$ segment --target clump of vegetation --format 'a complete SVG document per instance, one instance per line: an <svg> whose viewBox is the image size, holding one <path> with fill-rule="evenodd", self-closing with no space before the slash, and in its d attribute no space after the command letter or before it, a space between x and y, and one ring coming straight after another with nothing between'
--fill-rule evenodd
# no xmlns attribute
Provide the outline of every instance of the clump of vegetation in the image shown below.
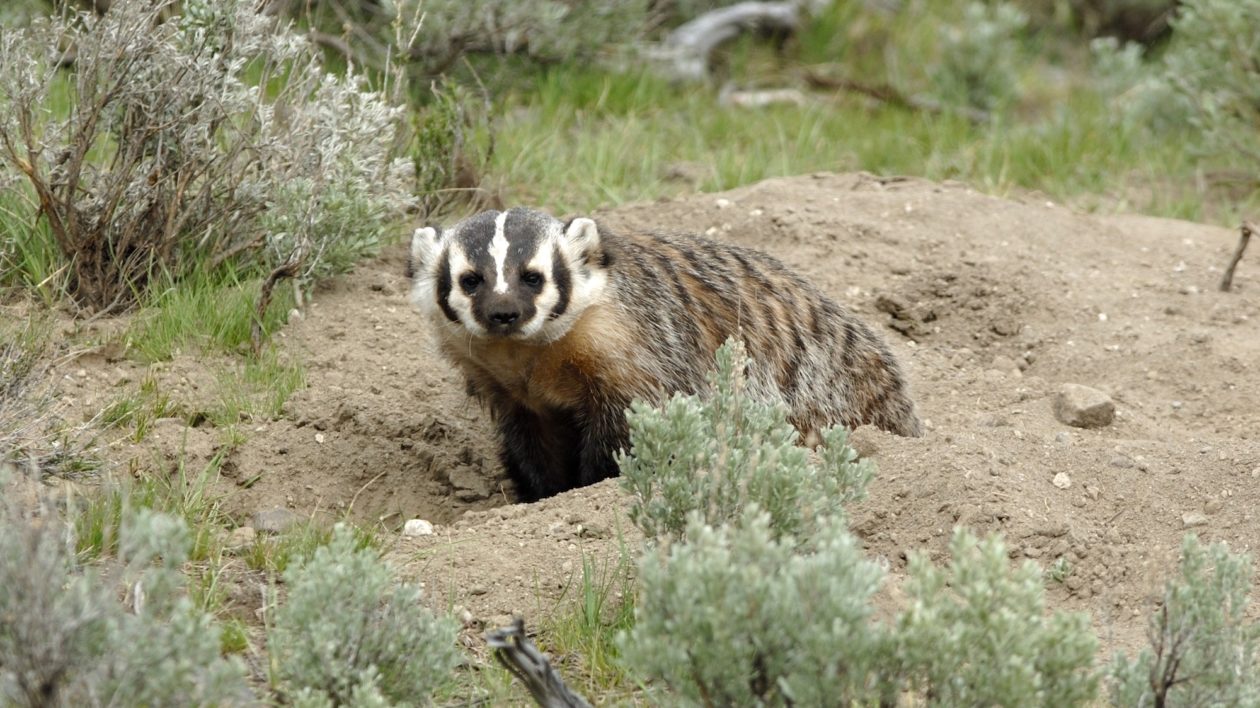
<svg viewBox="0 0 1260 708"><path fill-rule="evenodd" d="M986 111L995 109L1017 96L1020 62L1022 50L1019 34L1028 24L1028 16L1010 3L968 2L958 23L943 26L941 32L941 58L932 68L930 75L936 95L947 104L970 107Z"/></svg>
<svg viewBox="0 0 1260 708"><path fill-rule="evenodd" d="M1260 174L1260 79L1260 67L1255 58L1260 55L1260 36L1253 29L1260 24L1260 0L1186 0L1180 6L1173 20L1173 37L1164 59L1163 81L1191 107L1191 126L1198 142L1208 154L1227 163L1242 162L1254 179Z"/></svg>
<svg viewBox="0 0 1260 708"><path fill-rule="evenodd" d="M919 691L944 705L1035 705L1050 706L1087 705L1097 691L1098 679L1091 669L1097 642L1090 629L1088 615L1057 612L1047 617L1042 570L1030 560L1012 571L1004 543L996 536L979 541L966 530L959 530L951 543L952 561L947 569L937 568L921 553L910 559L909 578L904 587L910 603L895 621L892 661L897 677L893 688Z"/></svg>
<svg viewBox="0 0 1260 708"><path fill-rule="evenodd" d="M730 340L717 350L716 370L708 376L710 391L705 397L676 395L659 408L636 402L628 414L631 450L619 458L623 486L636 496L630 516L649 538L670 539L684 538L690 513L699 512L705 524L739 523L751 503L768 514L775 535L807 538L819 519L842 514L842 505L862 497L875 470L869 461L859 461L855 451L847 445L847 431L839 425L823 432L823 444L816 461L807 450L797 445L798 433L788 421L785 405L778 401L760 399L748 392L750 361L741 342Z"/></svg>
<svg viewBox="0 0 1260 708"><path fill-rule="evenodd" d="M1231 553L1223 542L1204 546L1191 534L1183 540L1179 577L1167 582L1161 606L1152 617L1149 632L1151 646L1132 659L1117 654L1111 669L1111 703L1116 706L1215 705L1254 705L1260 702L1260 626L1246 618L1252 571L1249 557Z"/></svg>
<svg viewBox="0 0 1260 708"><path fill-rule="evenodd" d="M626 483L639 497L631 515L650 537L669 541L649 547L640 564L634 627L625 634L623 656L641 676L661 683L690 705L847 705L893 701L907 691L949 705L1084 705L1095 696L1099 680L1091 669L1096 642L1083 615L1057 613L1047 617L1042 572L1033 562L1011 570L1004 544L996 537L980 541L964 531L955 536L949 569L936 568L922 555L911 560L906 590L911 602L891 623L874 623L871 601L884 574L876 564L865 559L845 523L842 504L855 499L871 476L869 464L854 464L852 449L829 442L818 468L786 453L794 439L779 407L758 401L749 389L745 372L748 362L737 343L721 348L709 398L676 398L660 410L639 406L631 418L633 450L622 462Z"/></svg>
<svg viewBox="0 0 1260 708"><path fill-rule="evenodd" d="M452 619L438 617L421 604L421 592L415 585L396 585L391 571L372 549L361 547L352 529L339 525L328 545L318 548L306 563L291 566L283 573L288 591L286 601L276 612L275 625L268 638L274 668L284 690L296 703L308 706L422 704L447 681L459 658L455 646L456 625Z"/></svg>
<svg viewBox="0 0 1260 708"><path fill-rule="evenodd" d="M866 560L841 521L831 520L818 530L811 553L798 553L794 539L778 536L767 513L753 512L743 525L714 528L692 514L684 543L646 551L638 570L641 587L635 613L635 626L624 636L622 653L630 669L669 688L670 698L691 705L753 706L764 705L851 705L874 696L869 679L878 670L884 638L871 619L871 598L884 575L877 565Z"/></svg>
<svg viewBox="0 0 1260 708"><path fill-rule="evenodd" d="M27 228L23 239L51 238L65 264L64 289L85 309L108 312L126 307L169 274L176 279L229 265L269 268L287 266L286 275L307 279L340 269L377 245L386 229L410 202L409 162L395 158L401 112L353 71L341 76L326 73L310 44L243 0L184 2L181 14L172 16L173 1L119 0L104 13L46 17L0 39L0 164L20 180L0 186L30 201L29 220L43 219L48 229ZM73 64L69 76L60 67Z"/></svg>
<svg viewBox="0 0 1260 708"><path fill-rule="evenodd" d="M42 514L18 508L10 497L0 508L0 697L19 705L228 705L245 703L249 695L241 662L220 656L220 631L210 617L197 609L184 591L185 579L179 569L192 542L186 525L178 519L148 510L137 511L120 529L119 571L113 576L79 563L75 554L73 533L47 510ZM123 588L126 609L115 593Z"/></svg>

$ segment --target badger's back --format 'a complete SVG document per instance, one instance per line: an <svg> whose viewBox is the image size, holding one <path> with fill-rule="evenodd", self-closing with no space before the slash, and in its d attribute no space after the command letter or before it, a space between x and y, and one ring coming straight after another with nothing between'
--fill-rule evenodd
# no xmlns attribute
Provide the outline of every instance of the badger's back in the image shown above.
<svg viewBox="0 0 1260 708"><path fill-rule="evenodd" d="M743 339L753 364L750 381L767 394L779 396L791 411L793 424L807 437L839 422L851 428L868 423L901 435L916 436L922 433L900 366L878 334L778 260L761 252L700 237L651 234L605 235L605 244L611 257L610 304L624 312L644 350L643 366L660 380L659 390L693 392L702 388L716 350L729 336Z"/></svg>

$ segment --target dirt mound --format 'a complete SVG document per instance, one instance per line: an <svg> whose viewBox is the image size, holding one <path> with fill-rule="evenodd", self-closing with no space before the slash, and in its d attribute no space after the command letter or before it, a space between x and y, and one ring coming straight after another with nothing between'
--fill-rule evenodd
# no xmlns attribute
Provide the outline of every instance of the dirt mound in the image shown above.
<svg viewBox="0 0 1260 708"><path fill-rule="evenodd" d="M1148 612L1186 530L1251 551L1260 530L1260 333L1253 321L1260 306L1260 281L1246 262L1230 295L1214 289L1237 235L1225 229L1152 218L1087 216L1037 198L998 199L959 185L855 175L819 175L771 180L722 194L627 206L596 216L609 227L703 232L768 251L803 272L886 334L906 363L928 435L906 440L864 428L854 443L880 466L868 499L853 511L854 526L872 554L887 558L896 580L908 551L921 548L942 559L953 525L1005 533L1013 556L1060 566L1062 582L1050 586L1055 606L1090 611L1108 650L1140 641ZM585 554L611 564L624 544L637 543L623 511L627 500L612 481L532 505L511 505L511 490L495 459L491 427L447 365L433 353L420 319L409 310L400 250L339 280L283 332L284 347L304 358L309 384L286 404L283 418L254 426L245 442L228 451L222 488L239 514L278 505L303 513L350 511L354 517L396 528L407 518L421 517L439 524L436 536L398 540L393 556L443 602L464 607L487 622L516 611L536 619L563 597ZM1053 398L1064 383L1082 384L1106 391L1116 403L1116 421L1101 429L1072 429L1054 418ZM206 455L219 446L211 430L169 431Z"/></svg>

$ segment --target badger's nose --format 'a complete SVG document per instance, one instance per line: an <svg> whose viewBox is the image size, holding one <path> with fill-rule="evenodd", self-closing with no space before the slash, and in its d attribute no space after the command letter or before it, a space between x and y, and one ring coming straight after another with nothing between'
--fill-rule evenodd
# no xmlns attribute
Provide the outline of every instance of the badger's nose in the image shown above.
<svg viewBox="0 0 1260 708"><path fill-rule="evenodd" d="M490 320L496 324L503 325L509 325L516 321L519 317L519 312L512 310L499 310L489 313Z"/></svg>

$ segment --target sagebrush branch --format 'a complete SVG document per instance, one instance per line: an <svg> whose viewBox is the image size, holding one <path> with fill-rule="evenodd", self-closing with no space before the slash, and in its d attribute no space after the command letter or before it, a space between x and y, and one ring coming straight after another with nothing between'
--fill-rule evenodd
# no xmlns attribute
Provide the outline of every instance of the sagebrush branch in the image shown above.
<svg viewBox="0 0 1260 708"><path fill-rule="evenodd" d="M1260 227L1253 222L1245 221L1240 225L1240 239L1237 247L1227 267L1220 283L1219 290L1226 293L1231 289L1233 277L1237 266L1241 259L1252 235L1260 231Z"/></svg>
<svg viewBox="0 0 1260 708"><path fill-rule="evenodd" d="M544 708L592 708L588 702L566 686L547 658L527 637L523 620L518 617L513 625L488 632L486 636L487 645L493 649L496 660L517 678L524 683L537 703Z"/></svg>

